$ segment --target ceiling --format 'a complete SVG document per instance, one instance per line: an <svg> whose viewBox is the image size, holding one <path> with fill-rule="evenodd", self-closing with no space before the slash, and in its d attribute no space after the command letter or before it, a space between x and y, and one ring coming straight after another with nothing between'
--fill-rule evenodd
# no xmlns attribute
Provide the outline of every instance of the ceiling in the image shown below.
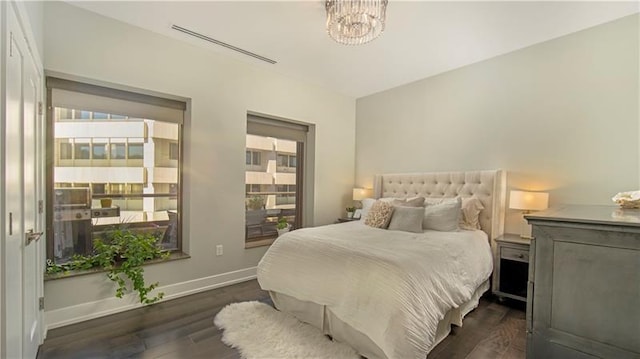
<svg viewBox="0 0 640 359"><path fill-rule="evenodd" d="M638 12L640 6L638 2L464 2L392 1L388 5L386 30L379 38L365 45L355 46L339 45L329 38L325 30L324 1L210 1L206 2L162 1L72 1L73 5L180 40L237 58L241 60L357 98L477 62ZM171 29L173 24L186 28L277 61L274 66Z"/></svg>

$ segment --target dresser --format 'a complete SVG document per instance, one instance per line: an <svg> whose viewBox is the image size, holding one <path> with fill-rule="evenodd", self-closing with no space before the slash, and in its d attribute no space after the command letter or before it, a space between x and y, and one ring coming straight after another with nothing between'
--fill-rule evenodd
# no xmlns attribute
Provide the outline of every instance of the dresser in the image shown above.
<svg viewBox="0 0 640 359"><path fill-rule="evenodd" d="M527 358L582 358L640 358L640 210L631 210L608 206L566 206L524 216L532 226L533 239L530 245L529 277L527 303Z"/></svg>

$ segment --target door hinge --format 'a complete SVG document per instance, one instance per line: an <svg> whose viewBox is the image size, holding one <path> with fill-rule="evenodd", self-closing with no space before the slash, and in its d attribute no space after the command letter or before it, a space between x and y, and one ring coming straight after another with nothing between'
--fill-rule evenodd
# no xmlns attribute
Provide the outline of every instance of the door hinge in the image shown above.
<svg viewBox="0 0 640 359"><path fill-rule="evenodd" d="M44 297L39 297L39 310L44 310Z"/></svg>
<svg viewBox="0 0 640 359"><path fill-rule="evenodd" d="M43 105L41 101L39 102L38 103L38 115L42 116L43 114Z"/></svg>
<svg viewBox="0 0 640 359"><path fill-rule="evenodd" d="M44 206L43 204L43 200L39 200L38 203L38 213L41 214L42 214L44 209L43 206Z"/></svg>

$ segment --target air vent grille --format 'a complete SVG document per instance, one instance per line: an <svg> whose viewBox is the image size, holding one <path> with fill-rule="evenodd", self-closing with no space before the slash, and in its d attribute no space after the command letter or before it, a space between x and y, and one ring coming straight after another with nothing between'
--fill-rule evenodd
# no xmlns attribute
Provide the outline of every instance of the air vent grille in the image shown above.
<svg viewBox="0 0 640 359"><path fill-rule="evenodd" d="M172 29L176 30L189 35L212 43L226 48L243 54L257 59L271 64L276 64L276 61L254 53L237 47L215 39L188 29L181 27L177 25L172 25Z"/></svg>

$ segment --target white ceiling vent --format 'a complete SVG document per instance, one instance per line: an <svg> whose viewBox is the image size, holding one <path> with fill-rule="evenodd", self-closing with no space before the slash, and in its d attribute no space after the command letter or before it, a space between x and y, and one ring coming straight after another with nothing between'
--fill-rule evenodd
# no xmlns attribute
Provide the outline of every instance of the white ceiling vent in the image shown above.
<svg viewBox="0 0 640 359"><path fill-rule="evenodd" d="M171 28L186 34L212 43L257 59L271 64L276 64L276 61L254 53L212 38L207 36L185 28L181 27L177 25L172 25Z"/></svg>

